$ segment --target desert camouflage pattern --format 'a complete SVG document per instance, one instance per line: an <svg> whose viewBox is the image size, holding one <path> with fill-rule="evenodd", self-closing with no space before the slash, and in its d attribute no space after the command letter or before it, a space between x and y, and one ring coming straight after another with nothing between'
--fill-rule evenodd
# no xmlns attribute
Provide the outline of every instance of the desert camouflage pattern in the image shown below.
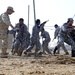
<svg viewBox="0 0 75 75"><path fill-rule="evenodd" d="M4 13L0 15L0 38L2 41L2 53L5 54L7 50L8 44L8 28L11 23L8 15L6 14L8 13Z"/></svg>

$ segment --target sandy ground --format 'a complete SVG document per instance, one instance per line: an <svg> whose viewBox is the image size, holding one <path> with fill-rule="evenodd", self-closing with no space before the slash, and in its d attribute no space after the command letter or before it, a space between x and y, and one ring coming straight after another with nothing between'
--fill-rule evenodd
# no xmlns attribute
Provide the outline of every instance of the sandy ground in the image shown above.
<svg viewBox="0 0 75 75"><path fill-rule="evenodd" d="M16 56L11 56L11 55L7 58L0 58L0 75L75 75L75 58L72 58L69 54L69 56L64 55L52 56L46 56L48 55L41 57L36 57L36 58L32 56L33 57L23 57L25 56L20 57Z"/></svg>

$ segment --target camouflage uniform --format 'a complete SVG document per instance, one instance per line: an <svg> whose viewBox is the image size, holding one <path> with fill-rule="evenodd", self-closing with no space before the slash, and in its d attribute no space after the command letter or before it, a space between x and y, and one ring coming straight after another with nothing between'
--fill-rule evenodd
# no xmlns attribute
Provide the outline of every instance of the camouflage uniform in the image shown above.
<svg viewBox="0 0 75 75"><path fill-rule="evenodd" d="M59 26L55 29L54 38L55 40L57 36L58 40L59 38L60 33L59 35L59 33L61 29ZM66 48L64 45L64 42L61 46L65 53L69 53L68 52ZM57 53L59 54L60 50L60 48L59 48ZM58 45L59 41L59 39L57 43Z"/></svg>
<svg viewBox="0 0 75 75"><path fill-rule="evenodd" d="M2 54L6 54L8 45L8 28L11 24L9 17L7 13L3 13L2 15L1 13L0 20L0 38L2 41Z"/></svg>
<svg viewBox="0 0 75 75"><path fill-rule="evenodd" d="M54 55L56 51L56 50L61 47L61 46L64 42L70 45L71 45L72 50L75 50L75 44L71 37L70 38L70 33L72 30L72 28L68 28L65 22L61 28L59 37L58 41L59 39L59 42L55 48L54 51Z"/></svg>
<svg viewBox="0 0 75 75"><path fill-rule="evenodd" d="M27 30L27 26L24 24L20 26L19 22L18 24L16 24L15 28L13 30L16 34L15 33L15 38L13 43L12 48L14 48L15 51L19 52L19 54L23 52L23 51L26 47L26 42Z"/></svg>
<svg viewBox="0 0 75 75"><path fill-rule="evenodd" d="M34 46L35 44L36 48L36 51L40 50L41 46L39 45L41 45L40 42L39 38L40 40L39 36L40 28L39 26L38 28L36 24L33 28L32 32L31 43L30 47L25 51L31 51L31 50Z"/></svg>
<svg viewBox="0 0 75 75"><path fill-rule="evenodd" d="M46 39L44 40L42 45L44 53L45 51L50 54L51 54L50 49L49 51L48 45L51 39L50 40L50 36L48 32L44 30L41 34L42 38Z"/></svg>
<svg viewBox="0 0 75 75"><path fill-rule="evenodd" d="M25 51L27 52L31 52L31 50L32 50L34 46L36 46L35 53L36 53L40 50L41 46L40 41L39 32L43 29L44 25L46 22L43 22L40 26L36 24L35 25L33 28L32 33L31 42L29 48Z"/></svg>
<svg viewBox="0 0 75 75"><path fill-rule="evenodd" d="M24 32L22 43L21 41L21 45L18 50L19 52L20 57L24 49L28 48L28 47L30 43L30 34L27 30L25 34Z"/></svg>

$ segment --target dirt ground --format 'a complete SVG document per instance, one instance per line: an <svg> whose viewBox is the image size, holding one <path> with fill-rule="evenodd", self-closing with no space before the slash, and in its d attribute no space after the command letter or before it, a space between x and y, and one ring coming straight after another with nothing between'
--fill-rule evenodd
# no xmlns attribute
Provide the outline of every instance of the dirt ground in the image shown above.
<svg viewBox="0 0 75 75"><path fill-rule="evenodd" d="M72 58L69 54L69 56L64 55L50 56L46 56L48 55L41 57L32 57L34 56L30 57L26 57L22 56L23 57L15 56L11 56L11 55L7 58L0 58L0 75L75 75L75 58Z"/></svg>

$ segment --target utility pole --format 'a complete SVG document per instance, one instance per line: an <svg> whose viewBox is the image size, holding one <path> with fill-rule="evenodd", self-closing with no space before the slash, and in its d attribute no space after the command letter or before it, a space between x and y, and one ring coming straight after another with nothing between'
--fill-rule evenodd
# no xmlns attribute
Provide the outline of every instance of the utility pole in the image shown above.
<svg viewBox="0 0 75 75"><path fill-rule="evenodd" d="M33 0L33 5L34 17L34 24L36 20L36 16L35 7L35 0Z"/></svg>
<svg viewBox="0 0 75 75"><path fill-rule="evenodd" d="M36 12L35 12L35 0L33 0L34 23L36 24L35 20L36 21ZM37 35L36 35L36 41L38 41ZM35 50L35 56L37 52L37 50ZM37 49L37 42L36 42L36 49ZM36 33L36 34L38 34Z"/></svg>

